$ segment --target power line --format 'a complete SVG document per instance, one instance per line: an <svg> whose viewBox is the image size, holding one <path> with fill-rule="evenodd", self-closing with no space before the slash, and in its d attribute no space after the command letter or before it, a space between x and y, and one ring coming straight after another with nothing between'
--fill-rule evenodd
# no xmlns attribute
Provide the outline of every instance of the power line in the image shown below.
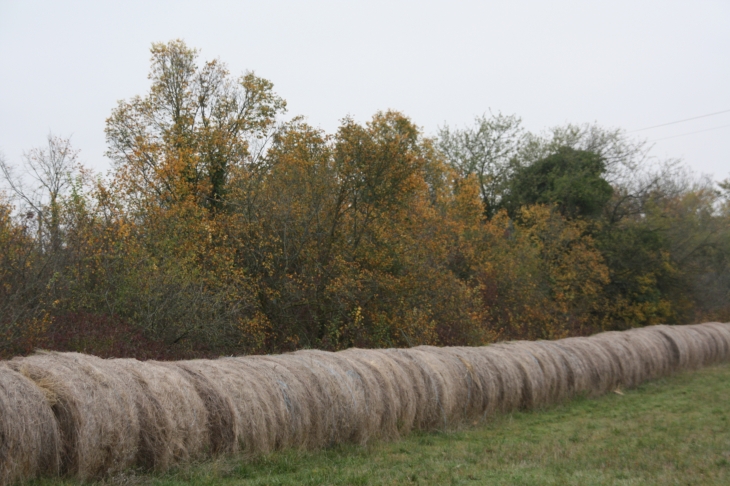
<svg viewBox="0 0 730 486"><path fill-rule="evenodd" d="M628 131L627 133L632 133L651 129L670 125L698 119L717 115L730 112L730 109L726 110L698 116L681 120L666 123L652 126L635 130Z"/></svg>
<svg viewBox="0 0 730 486"><path fill-rule="evenodd" d="M687 133L666 137L664 137L659 139L651 140L649 143L663 140L680 137L705 132L719 129L723 128L730 127L730 123L726 125L720 126L702 130Z"/></svg>

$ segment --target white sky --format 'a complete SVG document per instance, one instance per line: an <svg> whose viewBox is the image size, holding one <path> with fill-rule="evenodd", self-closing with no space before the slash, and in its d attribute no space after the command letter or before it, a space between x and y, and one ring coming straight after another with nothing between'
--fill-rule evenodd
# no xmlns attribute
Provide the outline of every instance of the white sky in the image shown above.
<svg viewBox="0 0 730 486"><path fill-rule="evenodd" d="M273 82L278 93L288 101L290 115L304 114L312 124L333 132L347 114L363 122L378 110L397 109L409 116L430 135L441 125L463 126L488 109L521 116L527 129L535 131L554 125L589 122L631 130L730 109L730 1L613 0L609 1L337 1L62 1L0 0L0 149L11 163L19 161L23 151L44 143L47 132L70 137L87 166L106 171L104 124L116 102L147 91L150 43L181 38L201 51L201 60L221 58L235 75L250 69ZM660 157L680 157L698 173L713 174L718 180L730 176L730 113L636 133L650 140L723 126L715 130L658 141L652 153Z"/></svg>

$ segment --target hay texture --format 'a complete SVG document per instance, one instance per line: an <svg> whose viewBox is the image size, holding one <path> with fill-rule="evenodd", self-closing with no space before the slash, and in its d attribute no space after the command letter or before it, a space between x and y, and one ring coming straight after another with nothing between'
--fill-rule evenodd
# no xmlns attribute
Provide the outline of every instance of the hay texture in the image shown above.
<svg viewBox="0 0 730 486"><path fill-rule="evenodd" d="M119 471L134 465L137 454L140 429L134 398L136 385L130 374L114 368L114 361L76 353L40 353L32 356L11 360L8 364L11 368L32 380L47 397L61 432L61 472L82 479L88 479Z"/></svg>
<svg viewBox="0 0 730 486"><path fill-rule="evenodd" d="M136 385L129 390L134 400L139 426L137 449L134 465L143 469L163 471L176 463L183 462L202 457L210 447L210 427L208 421L208 410L196 387L187 374L171 364L151 361L141 362L134 359L107 360L111 370L121 375L130 374Z"/></svg>
<svg viewBox="0 0 730 486"><path fill-rule="evenodd" d="M0 485L6 485L44 475L49 476L58 475L60 463L60 434L58 426L48 401L42 390L35 386L29 379L1 363L0 368Z"/></svg>
<svg viewBox="0 0 730 486"><path fill-rule="evenodd" d="M596 396L673 373L730 360L730 324L709 323L689 326L658 326L550 341L500 343L482 347L442 347L422 346L406 349L352 349L336 352L305 350L279 355L235 357L162 363L129 359L103 359L72 353L42 353L0 364L0 431L4 440L0 446L0 485L36 476L62 474L82 479L95 478L132 466L162 471L176 464L215 454L239 452L251 457L286 448L312 449L347 442L363 444L375 438L394 439L415 429L425 430L475 424L501 412L544 407L580 395Z"/></svg>

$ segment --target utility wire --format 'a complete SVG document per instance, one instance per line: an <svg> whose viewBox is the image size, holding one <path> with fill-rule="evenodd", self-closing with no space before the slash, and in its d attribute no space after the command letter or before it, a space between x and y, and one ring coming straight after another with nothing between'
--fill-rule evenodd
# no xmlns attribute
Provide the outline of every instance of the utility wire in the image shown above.
<svg viewBox="0 0 730 486"><path fill-rule="evenodd" d="M681 120L671 122L652 126L644 128L629 131L626 133L632 133L651 129L670 125L698 119L717 115L730 112L730 109L726 110L698 116Z"/></svg>
<svg viewBox="0 0 730 486"><path fill-rule="evenodd" d="M666 137L661 138L653 140L649 141L651 142L649 143L663 140L680 137L705 132L719 129L723 128L730 127L730 124L726 125L711 128L692 132Z"/></svg>

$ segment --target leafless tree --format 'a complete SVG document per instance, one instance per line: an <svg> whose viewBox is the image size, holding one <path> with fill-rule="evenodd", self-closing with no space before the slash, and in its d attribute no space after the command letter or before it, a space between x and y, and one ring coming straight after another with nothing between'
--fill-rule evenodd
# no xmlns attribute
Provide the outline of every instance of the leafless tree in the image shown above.
<svg viewBox="0 0 730 486"><path fill-rule="evenodd" d="M59 248L61 241L61 208L62 198L72 186L73 176L78 167L78 151L73 149L69 139L59 137L49 134L47 138L47 146L32 149L23 154L19 175L15 170L4 158L0 158L0 170L7 186L20 204L19 210L29 219L37 218L38 230L41 241L50 244L51 249L55 250Z"/></svg>

